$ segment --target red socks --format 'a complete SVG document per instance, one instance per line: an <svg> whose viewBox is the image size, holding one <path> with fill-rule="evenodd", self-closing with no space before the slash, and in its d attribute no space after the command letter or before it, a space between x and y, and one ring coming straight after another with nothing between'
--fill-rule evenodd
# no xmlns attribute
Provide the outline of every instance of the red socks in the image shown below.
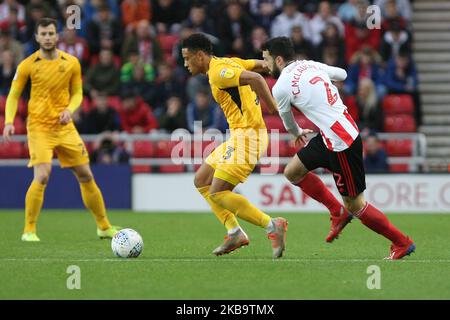
<svg viewBox="0 0 450 320"><path fill-rule="evenodd" d="M394 226L391 223L385 215L375 207L368 203L359 211L352 214L357 217L358 217L363 224L372 230L382 235L397 245L403 245L407 242L407 237Z"/></svg>
<svg viewBox="0 0 450 320"><path fill-rule="evenodd" d="M319 177L309 171L297 185L306 194L315 200L321 203L327 207L330 212L331 216L340 216L340 211L343 206L341 204L336 198L328 189Z"/></svg>

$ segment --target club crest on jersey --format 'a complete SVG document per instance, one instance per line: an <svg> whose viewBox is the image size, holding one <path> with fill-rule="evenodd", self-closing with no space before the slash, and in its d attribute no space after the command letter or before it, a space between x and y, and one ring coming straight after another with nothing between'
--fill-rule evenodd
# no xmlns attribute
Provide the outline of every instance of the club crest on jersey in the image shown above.
<svg viewBox="0 0 450 320"><path fill-rule="evenodd" d="M233 70L231 69L229 69L225 68L221 70L220 75L220 76L224 78L229 79L233 78L235 74Z"/></svg>

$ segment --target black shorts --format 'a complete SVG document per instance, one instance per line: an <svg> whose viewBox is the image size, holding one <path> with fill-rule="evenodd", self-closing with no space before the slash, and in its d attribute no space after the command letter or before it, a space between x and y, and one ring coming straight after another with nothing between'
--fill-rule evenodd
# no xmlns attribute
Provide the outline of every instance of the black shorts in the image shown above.
<svg viewBox="0 0 450 320"><path fill-rule="evenodd" d="M343 151L339 152L335 152L330 150L326 147L320 133L310 140L308 144L297 153L300 160L309 171L319 168L325 168L332 172L337 188L342 196L348 196L355 197L366 189L365 178L365 172L363 164L362 147L362 140L359 134L350 147Z"/></svg>

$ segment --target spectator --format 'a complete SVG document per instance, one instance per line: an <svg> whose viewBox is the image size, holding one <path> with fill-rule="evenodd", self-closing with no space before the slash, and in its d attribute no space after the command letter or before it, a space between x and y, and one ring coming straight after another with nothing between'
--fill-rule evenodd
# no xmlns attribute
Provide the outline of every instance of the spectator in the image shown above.
<svg viewBox="0 0 450 320"><path fill-rule="evenodd" d="M380 65L379 64L380 58L377 52L368 47L361 49L361 51L354 55L352 62L348 69L348 75L345 81L345 89L348 94L353 95L355 94L360 80L366 78L371 79L374 83L376 88L377 94L381 97L385 95L386 89L383 83L383 77Z"/></svg>
<svg viewBox="0 0 450 320"><path fill-rule="evenodd" d="M44 4L29 4L29 17L26 21L26 39L25 50L27 55L31 54L39 49L39 46L35 40L35 28L37 21L46 16L47 13Z"/></svg>
<svg viewBox="0 0 450 320"><path fill-rule="evenodd" d="M0 30L0 52L3 52L7 50L10 51L17 61L22 61L24 58L24 53L23 46L16 40L11 37L10 34L9 30ZM0 55L0 64L3 64L3 57L4 56Z"/></svg>
<svg viewBox="0 0 450 320"><path fill-rule="evenodd" d="M65 27L61 38L58 44L58 49L66 52L78 58L83 68L87 68L89 64L89 60L90 56L88 44L87 44L86 40L81 37L77 36L75 29L69 29Z"/></svg>
<svg viewBox="0 0 450 320"><path fill-rule="evenodd" d="M217 129L223 132L226 130L227 126L224 121L224 117L223 113L216 103L212 102L209 92L206 90L199 90L195 96L195 100L190 102L187 107L187 126L189 130L193 133L199 131L207 130L212 128Z"/></svg>
<svg viewBox="0 0 450 320"><path fill-rule="evenodd" d="M121 131L119 113L110 106L109 106L106 94L100 91L93 101L95 108L88 113L85 118L84 131L83 133L92 134L98 134L107 131Z"/></svg>
<svg viewBox="0 0 450 320"><path fill-rule="evenodd" d="M297 25L292 27L291 38L297 58L301 60L314 60L314 48L311 42L304 37L303 31L300 25Z"/></svg>
<svg viewBox="0 0 450 320"><path fill-rule="evenodd" d="M283 5L283 0L250 0L249 3L250 12L255 21L256 24L263 27L266 31L271 29L270 28L273 20L278 13L280 13Z"/></svg>
<svg viewBox="0 0 450 320"><path fill-rule="evenodd" d="M11 13L11 10L16 10L17 14L17 19L20 23L24 23L25 21L25 10L24 6L19 3L15 0L4 0L0 5L0 23L7 21Z"/></svg>
<svg viewBox="0 0 450 320"><path fill-rule="evenodd" d="M263 27L259 26L256 26L252 31L250 41L246 42L247 49L245 50L247 53L246 58L249 59L261 59L262 54L261 49L262 45L269 39L266 31Z"/></svg>
<svg viewBox="0 0 450 320"><path fill-rule="evenodd" d="M345 59L345 43L343 37L339 33L337 26L333 23L327 23L326 27L322 33L322 39L317 48L317 59L321 61L325 61L325 51L329 52L332 51L337 55L337 61L335 66L339 66L340 67L345 68L346 64Z"/></svg>
<svg viewBox="0 0 450 320"><path fill-rule="evenodd" d="M283 10L281 14L275 17L271 27L271 37L277 37L282 36L289 37L292 31L292 27L299 24L302 28L305 39L311 40L311 33L310 26L308 18L301 13L297 11L297 5L296 1L292 0L283 0Z"/></svg>
<svg viewBox="0 0 450 320"><path fill-rule="evenodd" d="M407 20L407 21L411 21L412 15L412 11L411 7L410 0L374 0L374 5L380 6L381 10L382 16L385 17L387 16L386 7L387 9L386 4L389 2L393 2L396 6L397 9L401 16Z"/></svg>
<svg viewBox="0 0 450 320"><path fill-rule="evenodd" d="M2 57L2 62L0 65L0 96L7 95L9 92L10 87L16 71L17 64L13 55L11 51L6 50L1 53Z"/></svg>
<svg viewBox="0 0 450 320"><path fill-rule="evenodd" d="M166 63L161 63L158 67L158 76L154 84L150 100L150 105L152 105L156 114L159 115L167 100L171 95L176 94L180 95L184 101L184 96L185 84L174 76L174 73L171 67Z"/></svg>
<svg viewBox="0 0 450 320"><path fill-rule="evenodd" d="M160 47L159 43L155 37L154 33L151 28L149 22L145 20L141 20L137 25L134 33L128 35L126 38L122 48L122 60L129 56L129 53L133 51L138 52L140 60L145 63L150 64L155 66L162 62L163 58L163 54Z"/></svg>
<svg viewBox="0 0 450 320"><path fill-rule="evenodd" d="M373 130L378 131L382 131L383 127L382 120L383 122L383 116L378 97L375 90L374 83L368 78L364 78L359 82L357 91L356 100L356 104L358 109L359 119L358 125L361 131L365 129Z"/></svg>
<svg viewBox="0 0 450 320"><path fill-rule="evenodd" d="M122 92L131 91L136 95L141 97L147 104L150 102L152 97L153 77L147 77L148 73L146 70L146 66L152 66L141 62L138 62L134 67L132 77L128 82L122 82L121 88Z"/></svg>
<svg viewBox="0 0 450 320"><path fill-rule="evenodd" d="M90 159L92 163L109 165L114 164L125 164L129 162L130 155L125 149L124 147L115 142L112 134L107 132L100 136L94 150L91 154L91 159Z"/></svg>
<svg viewBox="0 0 450 320"><path fill-rule="evenodd" d="M130 51L129 54L128 60L121 68L121 75L120 77L122 84L132 81L135 67L139 65L143 67L144 71L144 77L146 81L151 82L155 79L155 71L152 65L147 63L143 63L143 62L139 60L139 54L135 51Z"/></svg>
<svg viewBox="0 0 450 320"><path fill-rule="evenodd" d="M388 31L384 33L383 39L381 45L381 53L383 61L387 62L393 57L397 56L401 48L409 52L412 52L411 43L408 33L406 31L402 30L398 22L392 22Z"/></svg>
<svg viewBox="0 0 450 320"><path fill-rule="evenodd" d="M205 6L198 4L194 4L190 9L188 18L182 22L182 27L187 27L191 29L195 32L197 32L214 35L215 33L214 26L211 20L207 16Z"/></svg>
<svg viewBox="0 0 450 320"><path fill-rule="evenodd" d="M342 37L344 33L344 26L342 22L338 17L333 15L331 6L328 1L320 1L318 13L314 15L310 22L311 33L312 37L311 39L313 44L316 46L321 42L322 38L322 32L326 29L327 24L331 23L336 26L340 37Z"/></svg>
<svg viewBox="0 0 450 320"><path fill-rule="evenodd" d="M147 20L150 24L152 14L152 10L150 0L124 0L121 4L122 23L125 27L127 32L133 31L141 20Z"/></svg>
<svg viewBox="0 0 450 320"><path fill-rule="evenodd" d="M153 16L152 21L155 25L158 33L174 33L179 30L179 26L182 20L187 16L186 11L187 6L185 6L178 1L172 0L157 0L153 2Z"/></svg>
<svg viewBox="0 0 450 320"><path fill-rule="evenodd" d="M156 119L153 114L149 106L141 99L136 97L134 93L130 92L122 94L122 107L120 111L120 117L121 121L122 129L129 133L149 133L150 131L158 128L158 124Z"/></svg>
<svg viewBox="0 0 450 320"><path fill-rule="evenodd" d="M411 55L408 51L404 51L400 50L399 54L389 60L385 73L384 81L386 85L387 89L390 94L408 94L412 96L415 106L415 115L416 123L420 126L422 118L420 97L418 89L418 84L417 73L415 65Z"/></svg>
<svg viewBox="0 0 450 320"><path fill-rule="evenodd" d="M179 128L186 128L186 115L183 106L182 101L179 96L173 95L167 100L167 104L165 112L159 117L159 121L160 129L163 129L169 132L173 132L175 130Z"/></svg>
<svg viewBox="0 0 450 320"><path fill-rule="evenodd" d="M120 78L120 74L118 69L114 63L113 58L113 53L109 50L101 50L99 57L99 62L93 66L89 69L86 76L85 87L85 91L90 94L93 99L97 95L98 91L104 91L108 96L119 95Z"/></svg>
<svg viewBox="0 0 450 320"><path fill-rule="evenodd" d="M405 51L403 51L396 56L392 57L388 64L385 75L385 82L389 93L409 93L411 94L417 90L418 81L417 80L417 74L415 66L409 53Z"/></svg>
<svg viewBox="0 0 450 320"><path fill-rule="evenodd" d="M22 42L26 42L27 33L26 32L26 22L18 19L18 11L16 7L12 7L9 11L9 15L7 19L0 22L0 29L5 30L9 30L11 37L18 41Z"/></svg>
<svg viewBox="0 0 450 320"><path fill-rule="evenodd" d="M385 173L389 172L389 166L387 162L387 155L385 151L382 147L380 142L376 134L372 133L365 138L364 143L365 150L364 163L365 171L368 173Z"/></svg>
<svg viewBox="0 0 450 320"><path fill-rule="evenodd" d="M358 9L357 4L359 0L347 0L346 2L340 5L337 14L344 23L350 22L358 17Z"/></svg>
<svg viewBox="0 0 450 320"><path fill-rule="evenodd" d="M398 25L402 30L406 30L408 26L408 24L406 20L399 14L395 1L388 1L385 5L385 14L383 18L383 21L381 26L383 31L392 29L391 28L393 23Z"/></svg>
<svg viewBox="0 0 450 320"><path fill-rule="evenodd" d="M98 9L97 16L87 24L87 39L91 53L94 54L98 54L102 49L111 50L116 54L119 54L122 41L122 35L121 26L119 20L112 15L109 5L103 4Z"/></svg>
<svg viewBox="0 0 450 320"><path fill-rule="evenodd" d="M347 24L345 34L346 56L346 62L350 62L354 54L358 51L365 47L369 47L374 50L378 51L380 44L381 38L381 34L379 29L368 29L365 21L357 22L355 21L351 24Z"/></svg>
<svg viewBox="0 0 450 320"><path fill-rule="evenodd" d="M250 38L254 23L251 19L245 12L238 1L231 1L226 8L226 14L220 23L219 32L219 37L226 53L229 54L244 56L246 55L245 49L247 48L246 43Z"/></svg>

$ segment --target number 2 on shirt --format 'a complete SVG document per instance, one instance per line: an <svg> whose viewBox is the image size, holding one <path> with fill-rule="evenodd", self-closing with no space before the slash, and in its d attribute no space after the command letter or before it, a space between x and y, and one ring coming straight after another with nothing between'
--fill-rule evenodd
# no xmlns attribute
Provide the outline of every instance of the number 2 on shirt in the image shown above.
<svg viewBox="0 0 450 320"><path fill-rule="evenodd" d="M330 88L329 87L329 83L323 80L321 77L317 76L313 78L309 81L313 85L319 82L323 82L326 90L328 103L332 106L337 100L337 95L336 93L333 95Z"/></svg>

